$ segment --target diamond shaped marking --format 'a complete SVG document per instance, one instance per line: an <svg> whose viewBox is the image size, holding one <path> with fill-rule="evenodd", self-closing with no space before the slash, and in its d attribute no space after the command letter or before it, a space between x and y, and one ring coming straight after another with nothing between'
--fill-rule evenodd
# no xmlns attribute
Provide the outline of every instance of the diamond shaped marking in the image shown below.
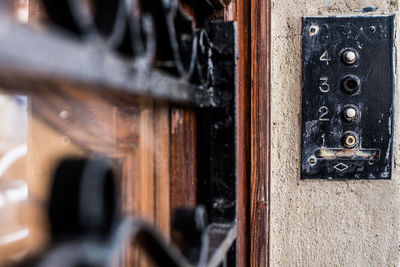
<svg viewBox="0 0 400 267"><path fill-rule="evenodd" d="M335 165L334 168L339 171L343 171L349 168L349 166L343 163L339 163Z"/></svg>

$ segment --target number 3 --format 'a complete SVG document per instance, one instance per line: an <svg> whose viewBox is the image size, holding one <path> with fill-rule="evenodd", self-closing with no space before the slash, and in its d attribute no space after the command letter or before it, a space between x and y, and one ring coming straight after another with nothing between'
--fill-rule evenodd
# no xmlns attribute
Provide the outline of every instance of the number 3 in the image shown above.
<svg viewBox="0 0 400 267"><path fill-rule="evenodd" d="M322 77L321 76L320 81L322 81L322 82L319 87L320 91L324 93L327 93L330 89L330 87L328 83L328 78L326 77Z"/></svg>

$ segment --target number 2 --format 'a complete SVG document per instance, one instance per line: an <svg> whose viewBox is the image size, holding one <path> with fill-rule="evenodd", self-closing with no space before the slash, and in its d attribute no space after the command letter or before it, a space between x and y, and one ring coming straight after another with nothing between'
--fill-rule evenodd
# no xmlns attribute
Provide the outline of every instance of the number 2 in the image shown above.
<svg viewBox="0 0 400 267"><path fill-rule="evenodd" d="M329 113L329 109L325 106L321 106L319 109L319 112L322 114L319 116L319 120L322 121L329 121L330 119L326 117L325 116Z"/></svg>

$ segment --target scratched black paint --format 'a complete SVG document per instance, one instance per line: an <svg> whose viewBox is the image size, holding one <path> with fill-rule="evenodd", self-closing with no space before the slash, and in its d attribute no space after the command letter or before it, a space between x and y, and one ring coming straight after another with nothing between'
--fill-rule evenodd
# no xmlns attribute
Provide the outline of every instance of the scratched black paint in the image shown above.
<svg viewBox="0 0 400 267"><path fill-rule="evenodd" d="M394 16L325 17L309 17L303 18L302 34L303 38L303 75L302 118L302 179L391 179L392 165L392 155L394 124L394 75L393 58L394 36ZM348 94L343 89L343 79L350 75L354 75L360 79L360 88L355 94ZM344 149L341 137L348 132L354 132L358 137L358 145L353 149ZM354 65L345 65L342 58L343 52L347 49L354 49L358 55L358 59ZM343 118L343 110L349 106L355 107L358 111L358 118L350 123Z"/></svg>

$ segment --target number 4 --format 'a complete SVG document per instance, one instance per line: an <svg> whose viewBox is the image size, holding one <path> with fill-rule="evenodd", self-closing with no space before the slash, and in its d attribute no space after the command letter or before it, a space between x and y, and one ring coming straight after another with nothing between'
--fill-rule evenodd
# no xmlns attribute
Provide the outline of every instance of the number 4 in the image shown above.
<svg viewBox="0 0 400 267"><path fill-rule="evenodd" d="M326 50L320 57L320 61L326 61L326 64L329 65L329 61L332 59L330 59L328 51Z"/></svg>

